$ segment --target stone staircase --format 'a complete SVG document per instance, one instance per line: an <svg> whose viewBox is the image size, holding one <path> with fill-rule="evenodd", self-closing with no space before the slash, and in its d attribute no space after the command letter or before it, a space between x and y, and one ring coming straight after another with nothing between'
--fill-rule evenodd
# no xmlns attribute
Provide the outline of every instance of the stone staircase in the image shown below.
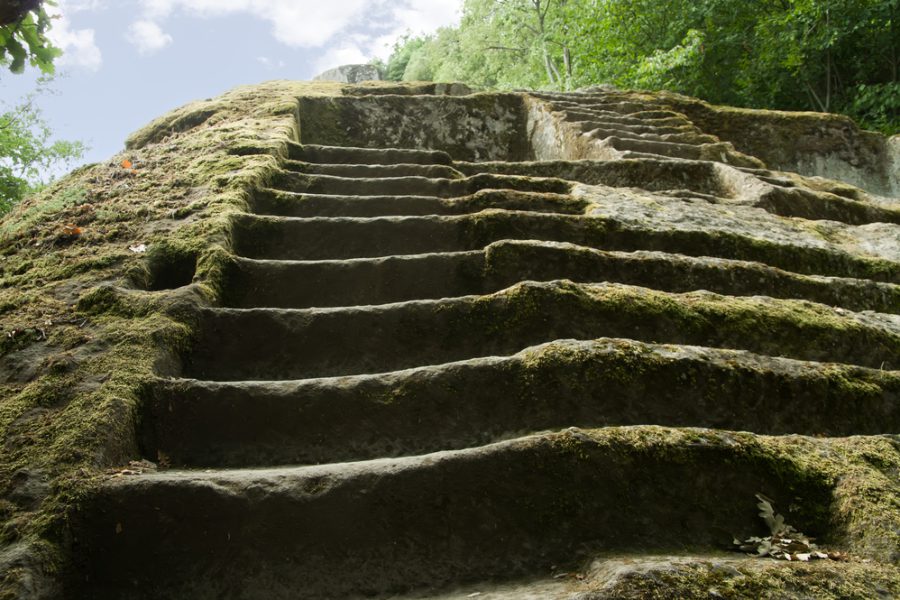
<svg viewBox="0 0 900 600"><path fill-rule="evenodd" d="M587 137L597 140L601 145L609 150L609 157L621 159L649 157L661 157L691 160L711 160L741 166L762 166L758 160L737 152L731 144L703 132L682 114L663 104L651 102L638 102L618 94L609 92L600 94L582 93L578 94L546 93L534 93L535 97L545 101L550 109L563 115L565 119L580 128Z"/></svg>
<svg viewBox="0 0 900 600"><path fill-rule="evenodd" d="M641 196L547 172L542 163L458 162L442 151L294 144L277 180L254 195L253 212L235 218L224 305L201 309L181 378L161 379L147 404L140 431L146 456L165 468L111 482L82 512L78 522L79 598L344 598L348 597L615 598L626 574L696 565L759 571L774 563L729 552L733 537L766 534L755 507L757 492L775 499L793 526L827 542L843 540L833 512L834 481L808 457L834 455L844 436L875 436L899 430L900 265L856 251L854 232L880 222L860 208L826 243L798 219L680 187ZM647 169L662 161L724 155L730 165L753 162L664 107L551 94L538 96L588 134ZM810 217L832 198L811 193ZM840 570L841 563L806 568Z"/></svg>

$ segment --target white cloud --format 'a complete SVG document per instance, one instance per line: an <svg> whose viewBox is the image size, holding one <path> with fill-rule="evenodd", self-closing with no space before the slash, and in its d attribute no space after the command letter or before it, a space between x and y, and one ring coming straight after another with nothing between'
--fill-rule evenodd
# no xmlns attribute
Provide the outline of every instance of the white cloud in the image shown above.
<svg viewBox="0 0 900 600"><path fill-rule="evenodd" d="M407 0L394 8L393 13L398 22L404 29L408 29L414 33L424 32L429 33L443 26L454 24L458 21L461 4L460 0Z"/></svg>
<svg viewBox="0 0 900 600"><path fill-rule="evenodd" d="M322 55L316 60L314 65L316 74L321 73L329 69L343 65L354 64L363 64L368 62L369 56L364 50L357 45L350 42L347 42L331 48Z"/></svg>
<svg viewBox="0 0 900 600"><path fill-rule="evenodd" d="M94 71L98 70L102 64L102 54L95 42L95 33L93 29L72 29L71 24L66 14L61 13L59 9L68 9L70 3L64 2L58 7L47 6L49 12L56 19L47 34L52 43L63 51L63 55L55 62L59 66L72 66Z"/></svg>
<svg viewBox="0 0 900 600"><path fill-rule="evenodd" d="M172 36L164 32L159 25L152 21L148 20L140 20L132 23L126 35L127 40L137 47L138 51L142 54L150 54L158 51L172 43L173 39Z"/></svg>
<svg viewBox="0 0 900 600"><path fill-rule="evenodd" d="M243 14L270 22L274 37L280 42L291 47L321 47L340 34L357 27L380 30L379 35L388 28L400 35L408 29L417 32L430 32L440 26L455 22L462 0L327 0L315 3L292 0L143 0L143 15L145 20L158 22L180 11L197 17L206 18ZM369 35L368 47L377 35ZM351 52L339 49L334 52Z"/></svg>
<svg viewBox="0 0 900 600"><path fill-rule="evenodd" d="M84 11L95 11L105 7L105 3L104 0L58 0L58 5L60 10L67 14Z"/></svg>
<svg viewBox="0 0 900 600"><path fill-rule="evenodd" d="M286 66L285 60L274 60L268 57L264 56L259 56L255 59L268 70L277 70L282 68Z"/></svg>

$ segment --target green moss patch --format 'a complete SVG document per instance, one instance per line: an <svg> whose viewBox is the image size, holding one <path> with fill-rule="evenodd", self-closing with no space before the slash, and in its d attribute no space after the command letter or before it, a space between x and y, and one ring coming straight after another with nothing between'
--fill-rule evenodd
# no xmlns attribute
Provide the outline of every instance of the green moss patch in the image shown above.
<svg viewBox="0 0 900 600"><path fill-rule="evenodd" d="M144 387L159 373L178 372L177 352L185 347L191 335L189 307L216 299L230 231L230 214L244 210L251 191L271 178L289 143L296 140L297 95L335 93L335 87L275 82L233 90L216 100L191 104L158 119L129 138L126 151L107 162L79 169L16 208L0 224L0 450L0 503L4 524L0 534L2 543L35 549L37 563L13 561L0 593L20 593L30 577L17 577L22 563L50 573L63 556L66 514L107 469L137 458L135 426ZM39 476L42 486L22 486Z"/></svg>

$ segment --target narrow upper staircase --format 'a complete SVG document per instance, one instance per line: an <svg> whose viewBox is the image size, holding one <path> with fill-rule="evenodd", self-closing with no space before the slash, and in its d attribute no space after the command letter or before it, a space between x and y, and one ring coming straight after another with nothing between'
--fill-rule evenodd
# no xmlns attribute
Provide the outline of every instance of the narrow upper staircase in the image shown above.
<svg viewBox="0 0 900 600"><path fill-rule="evenodd" d="M831 511L835 482L796 456L832 453L833 438L900 431L900 267L833 244L804 244L802 225L773 211L670 194L666 210L719 211L716 218L678 221L671 229L623 217L614 210L627 200L590 195L577 180L534 175L537 163L520 163L513 174L476 163L456 163L445 152L397 148L379 149L297 144L278 179L254 195L254 212L235 219L225 305L202 309L182 378L160 380L147 403L140 433L147 458L165 468L108 484L81 516L79 544L84 598L292 598L403 597L604 598L604 561L676 554L730 565L754 560L729 552L734 536L765 535L754 494L771 497L799 530L827 541L838 539ZM634 160L693 159L729 149L671 111L549 96L545 99ZM715 219L736 211L797 231L764 243ZM861 224L847 220L845 240Z"/></svg>

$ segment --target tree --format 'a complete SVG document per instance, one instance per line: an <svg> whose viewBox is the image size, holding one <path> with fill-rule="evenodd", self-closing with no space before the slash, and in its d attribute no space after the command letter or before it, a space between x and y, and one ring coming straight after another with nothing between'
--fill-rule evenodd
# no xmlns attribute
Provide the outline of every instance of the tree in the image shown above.
<svg viewBox="0 0 900 600"><path fill-rule="evenodd" d="M35 191L52 179L46 174L55 166L67 166L82 157L86 149L83 143L77 141L51 140L51 132L36 102L39 95L46 92L49 80L44 78L39 81L37 90L26 96L23 101L0 114L0 214L6 212L26 195Z"/></svg>
<svg viewBox="0 0 900 600"><path fill-rule="evenodd" d="M60 50L52 45L46 35L52 19L46 11L45 6L56 6L55 0L5 0L0 6L0 63L6 66L14 73L21 73L28 62L47 74L53 73L53 60L61 54Z"/></svg>
<svg viewBox="0 0 900 600"><path fill-rule="evenodd" d="M406 39L396 48L391 60L403 61L404 78L456 79L480 87L570 89L609 82L625 88L666 89L729 105L796 110L836 111L851 115L864 126L895 134L900 126L900 0L626 0L465 0L460 25L431 37Z"/></svg>
<svg viewBox="0 0 900 600"><path fill-rule="evenodd" d="M0 115L0 214L6 212L26 195L34 191L51 179L48 173L55 166L61 164L67 166L84 155L85 147L80 141L51 140L51 132L35 100L48 89L49 78L44 77L39 80L37 89L16 105L6 107ZM53 60L62 53L50 43L46 36L52 19L45 11L45 5L54 6L53 0L5 0L0 6L0 65L8 67L13 73L21 73L28 62L47 74L53 73Z"/></svg>

